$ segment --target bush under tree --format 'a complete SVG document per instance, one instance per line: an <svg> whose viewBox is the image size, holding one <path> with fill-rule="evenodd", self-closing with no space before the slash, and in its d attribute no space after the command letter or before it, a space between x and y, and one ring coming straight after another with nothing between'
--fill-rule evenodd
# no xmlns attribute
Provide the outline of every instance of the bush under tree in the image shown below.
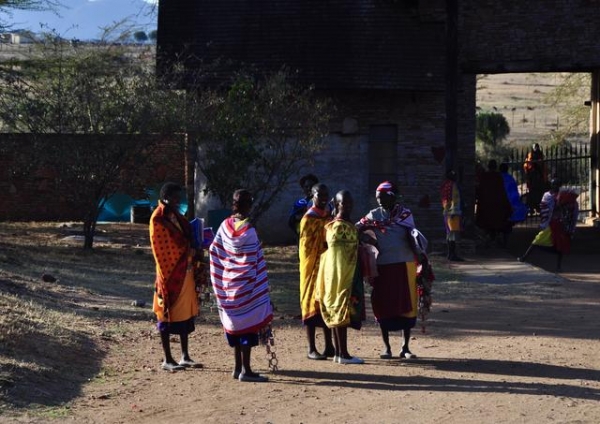
<svg viewBox="0 0 600 424"><path fill-rule="evenodd" d="M301 87L294 83L291 75L285 69L273 74L260 76L243 73L238 74L224 94L212 95L212 100L204 102L202 117L203 124L198 130L200 152L198 164L207 181L205 193L216 196L224 208L231 207L231 196L234 190L242 187L252 191L255 200L251 218L256 222L276 200L291 178L307 166L311 165L315 156L323 147L324 137L327 133L331 106L328 101L318 98L312 88Z"/></svg>

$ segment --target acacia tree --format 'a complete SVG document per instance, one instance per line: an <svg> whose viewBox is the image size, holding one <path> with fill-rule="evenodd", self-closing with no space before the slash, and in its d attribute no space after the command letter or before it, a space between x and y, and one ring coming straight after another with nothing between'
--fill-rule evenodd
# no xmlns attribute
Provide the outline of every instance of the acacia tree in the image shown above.
<svg viewBox="0 0 600 424"><path fill-rule="evenodd" d="M494 148L497 147L499 143L507 137L510 132L510 127L506 119L502 114L493 112L479 112L476 117L476 134L477 140Z"/></svg>
<svg viewBox="0 0 600 424"><path fill-rule="evenodd" d="M560 124L557 123L557 127L551 134L551 143L560 143L572 136L587 137L589 130L589 106L586 106L582 99L588 99L591 85L591 74L587 73L564 73L554 75L559 83L545 96L544 101L550 104L555 110L560 120Z"/></svg>
<svg viewBox="0 0 600 424"><path fill-rule="evenodd" d="M197 72L193 79L199 86L187 91L169 90L181 86L179 79L182 66L173 66L173 72L156 78L153 63L143 62L123 46L72 46L58 38L51 38L37 55L26 60L8 62L0 65L0 124L3 131L28 133L33 136L35 155L32 151L26 166L35 167L51 164L61 169L61 188L86 205L81 212L84 225L84 247L91 249L98 215L107 199L114 193L125 172L129 181L134 179L133 158L139 163L147 158L148 143L137 136L118 143L108 143L99 138L108 134L135 135L154 133L171 134L177 132L189 134L194 146L203 152L198 162L208 181L205 191L218 197L224 206L228 206L232 191L243 186L252 191L255 197L254 221L258 219L273 203L290 178L311 162L314 156L322 147L322 138L327 132L328 104L315 96L313 90L295 85L286 70L257 79L247 73L238 74L229 88L210 90L202 86L204 73L211 74L211 68ZM58 147L49 150L34 138L46 134L85 134L90 136L85 143L65 136Z"/></svg>
<svg viewBox="0 0 600 424"><path fill-rule="evenodd" d="M328 101L319 99L311 88L301 87L293 82L289 72L282 70L273 74L257 77L247 73L239 73L224 94L204 93L205 98L202 102L202 125L199 129L201 154L198 160L199 166L207 181L204 191L217 197L224 208L231 207L231 195L235 189L243 187L251 191L255 200L251 218L255 222L269 209L291 178L312 162L316 153L322 149L324 137L327 133L331 106Z"/></svg>
<svg viewBox="0 0 600 424"><path fill-rule="evenodd" d="M33 152L29 152L27 167L40 167L49 164L61 170L60 188L85 206L81 210L85 240L83 248L92 248L97 218L107 199L116 191L118 184L124 178L134 181L136 168L130 165L146 161L147 140L138 135L157 132L163 128L163 123L170 121L165 117L172 112L169 106L178 93L158 90L152 66L134 58L122 47L111 46L75 47L54 38L40 45L41 49L36 55L25 60L2 63L0 67L0 119L3 131L29 133L33 138ZM80 138L65 137L50 150L41 139L44 134L89 135L83 143ZM102 137L108 134L121 134L120 142L108 142ZM20 146L12 146L17 152Z"/></svg>
<svg viewBox="0 0 600 424"><path fill-rule="evenodd" d="M136 42L141 43L148 41L148 37L149 38L145 31L136 31L133 33L133 37Z"/></svg>
<svg viewBox="0 0 600 424"><path fill-rule="evenodd" d="M11 26L10 19L12 15L11 10L28 10L37 11L52 10L56 11L61 5L60 1L56 0L0 0L0 31L8 30Z"/></svg>

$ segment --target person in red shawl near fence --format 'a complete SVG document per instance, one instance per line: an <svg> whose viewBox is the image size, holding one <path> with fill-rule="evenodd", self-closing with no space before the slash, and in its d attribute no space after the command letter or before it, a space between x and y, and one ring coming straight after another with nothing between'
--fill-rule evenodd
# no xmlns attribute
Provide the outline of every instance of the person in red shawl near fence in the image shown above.
<svg viewBox="0 0 600 424"><path fill-rule="evenodd" d="M578 194L574 191L570 189L561 189L561 181L557 178L553 178L551 182L550 190L544 193L540 207L541 215L540 230L523 256L519 257L518 261L523 262L531 253L534 248L539 248L553 252L557 254L557 272L562 271L562 262L563 254L569 254L571 246L571 239L576 227L579 209L577 201Z"/></svg>
<svg viewBox="0 0 600 424"><path fill-rule="evenodd" d="M547 182L548 178L546 166L544 160L544 155L538 143L534 143L531 150L527 154L523 167L525 174L526 183L528 191L527 196L527 204L532 214L536 211L540 212L540 203L544 192L547 188Z"/></svg>
<svg viewBox="0 0 600 424"><path fill-rule="evenodd" d="M192 232L189 222L179 213L179 204L182 190L179 185L172 183L166 183L161 187L159 203L151 217L149 230L152 250L156 265L156 276L153 306L158 322L162 345L165 357L162 365L162 369L173 372L188 367L200 368L202 365L192 360L188 352L188 335L195 330L194 318L199 312L198 301L194 276L194 264L198 253L192 247ZM176 334L180 336L182 357L178 363L173 357L170 348L170 334Z"/></svg>
<svg viewBox="0 0 600 424"><path fill-rule="evenodd" d="M209 249L211 281L217 302L219 314L229 345L234 348L234 369L232 374L233 378L243 382L266 382L268 378L252 371L251 366L251 348L259 344L259 332L271 323L273 316L273 310L270 298L266 264L260 242L256 232L250 221L249 215L252 208L253 198L249 191L240 188L233 195L232 215L221 224Z"/></svg>
<svg viewBox="0 0 600 424"><path fill-rule="evenodd" d="M497 169L497 162L491 159L488 163L488 171L481 174L476 190L476 225L484 231L486 237L485 244L488 245L496 241L497 236L507 231L511 226L510 218L512 213L512 208L504 187L504 181L502 176Z"/></svg>

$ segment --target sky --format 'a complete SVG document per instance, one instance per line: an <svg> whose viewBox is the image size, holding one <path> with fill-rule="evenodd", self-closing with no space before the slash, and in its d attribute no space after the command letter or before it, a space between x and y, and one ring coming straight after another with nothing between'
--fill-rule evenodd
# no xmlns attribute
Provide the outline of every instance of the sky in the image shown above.
<svg viewBox="0 0 600 424"><path fill-rule="evenodd" d="M138 30L150 31L156 28L156 13L150 13L157 0L57 0L64 6L57 9L59 14L48 11L41 12L12 10L11 15L3 18L12 24L12 29L27 29L36 32L42 31L40 23L56 31L58 35L68 39L90 40L100 38L103 33L101 28L111 26L115 23L127 18L129 27Z"/></svg>

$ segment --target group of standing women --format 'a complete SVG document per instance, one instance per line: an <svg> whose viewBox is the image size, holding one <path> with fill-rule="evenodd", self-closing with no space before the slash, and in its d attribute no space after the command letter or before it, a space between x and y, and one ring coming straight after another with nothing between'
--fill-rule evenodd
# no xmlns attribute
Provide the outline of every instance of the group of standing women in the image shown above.
<svg viewBox="0 0 600 424"><path fill-rule="evenodd" d="M409 348L411 330L415 325L417 317L417 288L416 279L417 263L423 263L427 260L419 240L410 234L416 228L411 211L399 204L397 187L393 183L386 181L377 186L376 197L379 207L369 212L355 224L350 219L354 204L351 194L348 190L339 191L334 198L333 214L328 214L327 201L329 193L325 184L315 184L312 188L312 200L300 223L299 231L300 293L303 323L306 328L308 347L307 358L315 360L323 360L332 357L334 362L344 364L362 364L364 360L349 354L347 344L347 327L360 329L365 313L363 279L367 279L372 286L371 298L374 315L380 327L384 346L380 358L385 359L394 358L389 340L389 331L403 331L403 340L399 354L400 358L410 359L416 357ZM324 328L325 347L322 354L317 351L315 340L315 327ZM376 262L375 271L367 269L370 261Z"/></svg>
<svg viewBox="0 0 600 424"><path fill-rule="evenodd" d="M377 186L376 197L379 206L355 223L351 219L354 203L351 193L346 190L337 191L331 207L328 187L315 181L310 190L311 195L299 224L300 291L302 315L308 341L308 358L315 360L333 358L333 362L341 364L363 364L363 360L348 353L347 328L360 329L365 317L363 276L367 276L373 288L371 296L374 315L380 326L384 347L380 357L387 360L393 357L389 331L403 331L403 338L399 358L415 358L409 347L411 329L416 323L417 311L416 262L426 262L424 251L412 232L415 228L412 212L398 203L398 192L395 185L386 181ZM237 190L233 195L232 215L221 224L209 249L210 263L210 277L227 343L234 349L233 378L240 381L263 382L269 379L253 371L251 367L251 348L259 344L259 333L270 325L273 317L265 260L257 234L249 220L253 199L248 190ZM201 264L199 252L194 249L193 232L189 223L179 212L180 186L168 182L162 187L158 206L152 215L150 223L150 239L156 266L156 277L153 306L157 319L164 354L163 369L172 372L190 367L199 368L203 365L191 359L188 350L188 335L195 330L194 319L198 312L195 273ZM181 343L181 359L175 361L170 348L170 336L179 334ZM316 348L315 331L318 326L324 329L325 345L322 355ZM363 263L377 263L367 272Z"/></svg>

